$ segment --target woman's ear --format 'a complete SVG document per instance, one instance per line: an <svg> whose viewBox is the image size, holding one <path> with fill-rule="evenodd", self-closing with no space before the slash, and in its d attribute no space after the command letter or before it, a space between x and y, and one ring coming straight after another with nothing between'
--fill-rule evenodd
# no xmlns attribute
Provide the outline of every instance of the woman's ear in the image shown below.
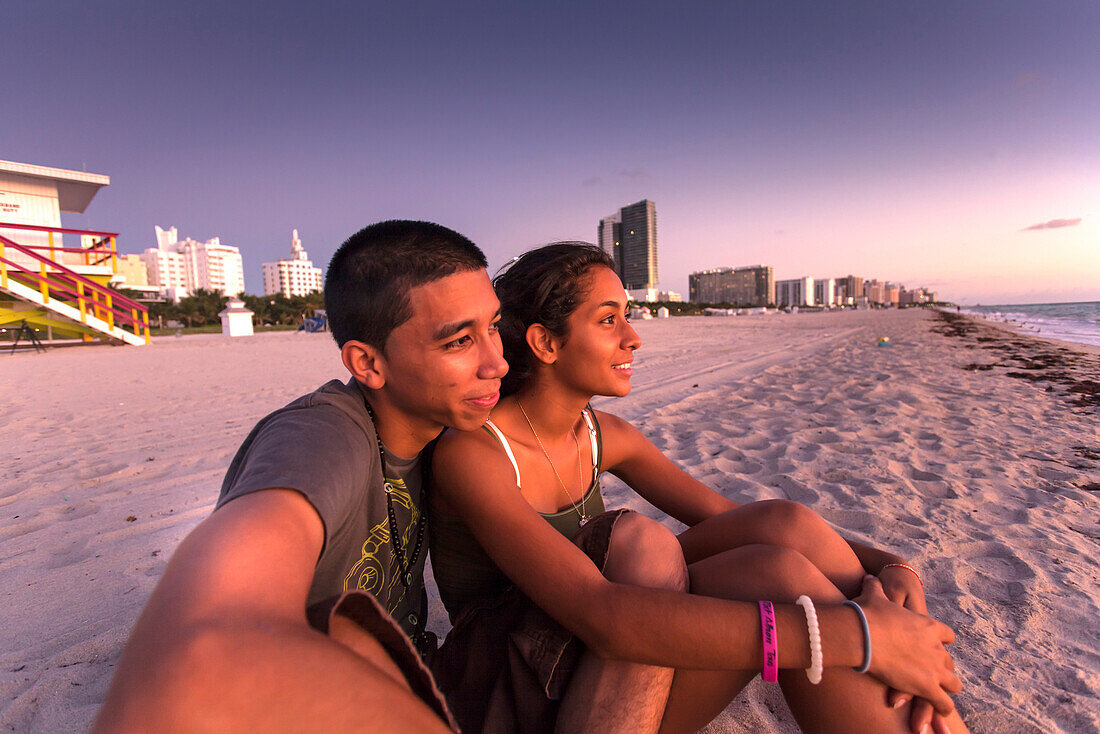
<svg viewBox="0 0 1100 734"><path fill-rule="evenodd" d="M365 386L372 389L380 389L386 383L386 361L380 350L369 344L354 340L348 340L341 348L341 358L345 366L355 379Z"/></svg>
<svg viewBox="0 0 1100 734"><path fill-rule="evenodd" d="M545 364L553 364L557 358L557 350L559 346L557 338L552 334L542 324L536 323L529 326L526 332L526 342L537 360Z"/></svg>

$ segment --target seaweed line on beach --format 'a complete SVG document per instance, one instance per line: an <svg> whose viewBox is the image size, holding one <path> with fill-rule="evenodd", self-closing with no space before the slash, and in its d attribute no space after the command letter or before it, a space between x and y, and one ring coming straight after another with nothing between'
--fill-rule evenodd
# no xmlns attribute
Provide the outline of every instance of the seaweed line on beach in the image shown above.
<svg viewBox="0 0 1100 734"><path fill-rule="evenodd" d="M1075 407L1100 412L1100 379L1089 379L1100 375L1100 359L1062 347L1053 346L1037 340L1010 336L990 327L982 325L965 316L943 311L935 311L938 322L931 330L945 336L970 341L964 346L999 352L999 362L971 362L961 368L970 371L991 371L995 368L1005 369L1004 376L1028 381L1034 384L1047 383L1046 392L1055 392Z"/></svg>

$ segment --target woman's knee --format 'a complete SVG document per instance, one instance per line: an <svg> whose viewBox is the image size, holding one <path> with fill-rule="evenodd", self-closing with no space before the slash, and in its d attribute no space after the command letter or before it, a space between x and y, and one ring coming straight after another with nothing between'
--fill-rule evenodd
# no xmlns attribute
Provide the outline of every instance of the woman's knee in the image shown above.
<svg viewBox="0 0 1100 734"><path fill-rule="evenodd" d="M821 532L832 531L827 523L813 510L799 503L789 500L764 500L753 503L761 514L760 521L773 530L778 540L789 539L806 541L820 536Z"/></svg>
<svg viewBox="0 0 1100 734"><path fill-rule="evenodd" d="M723 585L723 576L737 578L735 586L757 598L766 598L778 602L790 603L803 594L819 599L842 598L838 590L808 558L790 547L759 544L751 544L691 566L692 592L711 595L709 588Z"/></svg>
<svg viewBox="0 0 1100 734"><path fill-rule="evenodd" d="M662 524L635 512L624 513L616 522L612 532L607 558L603 570L608 580L638 586L686 591L688 587L688 570L679 541L673 533Z"/></svg>

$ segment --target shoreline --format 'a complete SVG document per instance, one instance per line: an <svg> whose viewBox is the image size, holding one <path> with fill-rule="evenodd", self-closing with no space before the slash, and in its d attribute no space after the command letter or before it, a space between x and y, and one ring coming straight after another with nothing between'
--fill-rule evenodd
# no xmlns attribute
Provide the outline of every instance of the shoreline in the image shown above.
<svg viewBox="0 0 1100 734"><path fill-rule="evenodd" d="M1100 409L1100 347L1052 339L999 322L990 322L940 311L937 315L943 325L939 332L965 339L970 332L979 334L966 346L1001 352L1005 361L989 362L971 362L964 369L987 371L1004 367L1006 376L1038 383L1049 383L1053 389L1060 390L1075 407Z"/></svg>
<svg viewBox="0 0 1100 734"><path fill-rule="evenodd" d="M974 732L1100 732L1094 703L1100 692L1100 571L1094 556L1100 534L1100 407L1072 405L1075 394L1055 373L1080 383L1100 363L1096 354L966 319L958 336L935 331L943 322L924 309L724 318L687 317L635 323L642 340L630 397L593 400L596 407L628 418L686 471L739 502L782 497L806 503L855 540L895 549L923 572L932 613L957 631L953 654L965 686L956 703ZM179 541L210 512L230 458L258 418L344 372L330 335L276 332L233 341L220 335L155 339L150 348L19 353L0 363L8 388L0 464L7 481L0 493L0 581L9 617L0 638L0 727L21 731L48 732L86 729L101 701L130 628ZM756 682L705 731L715 734L797 731L777 691ZM605 474L605 502L661 517L613 478ZM435 595L429 617L432 631L446 631L446 617ZM891 348L875 347L879 336L891 336ZM1030 373L1039 379L1013 378L1009 372Z"/></svg>
<svg viewBox="0 0 1100 734"><path fill-rule="evenodd" d="M986 311L965 307L961 314L992 324L1001 324L1012 330L1063 344L1083 345L1089 347L1100 348L1100 301L1076 301L1058 303L998 305L977 308L997 309ZM1035 313L1027 311L1038 307L1052 309L1068 309L1072 307L1082 307L1075 318L1062 314ZM1093 307L1087 310L1083 307Z"/></svg>

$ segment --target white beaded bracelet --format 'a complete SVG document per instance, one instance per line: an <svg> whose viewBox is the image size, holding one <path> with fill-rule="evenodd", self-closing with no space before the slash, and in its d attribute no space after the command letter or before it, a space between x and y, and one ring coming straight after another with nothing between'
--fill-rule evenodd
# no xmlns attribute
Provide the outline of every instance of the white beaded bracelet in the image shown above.
<svg viewBox="0 0 1100 734"><path fill-rule="evenodd" d="M811 656L811 667L805 670L810 683L815 685L821 683L823 671L823 660L820 629L815 608L811 599L807 595L802 595L796 600L796 604L803 607L807 622Z"/></svg>

